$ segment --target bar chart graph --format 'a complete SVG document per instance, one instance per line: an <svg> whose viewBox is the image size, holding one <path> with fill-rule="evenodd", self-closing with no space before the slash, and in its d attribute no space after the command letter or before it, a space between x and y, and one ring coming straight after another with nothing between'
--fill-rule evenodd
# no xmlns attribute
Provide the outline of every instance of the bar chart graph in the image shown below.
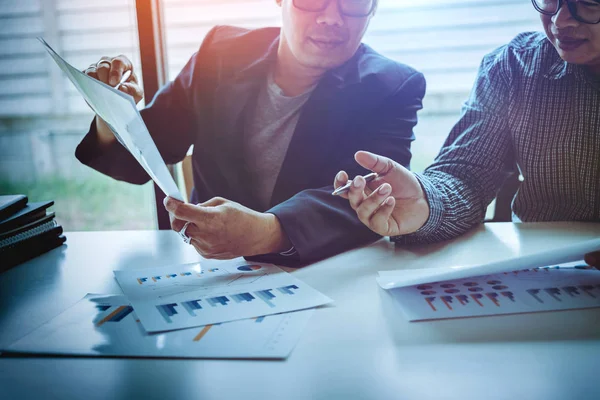
<svg viewBox="0 0 600 400"><path fill-rule="evenodd" d="M149 332L165 331L211 325L310 308L331 302L330 299L276 266L267 264L251 264L238 260L206 263L201 272L197 272L193 265L154 268L145 270L143 275L138 271L115 270L115 275L121 287L131 302L145 330ZM444 301L448 303L454 301L450 297ZM148 278L140 284L141 278ZM152 280L158 277L157 282Z"/></svg>
<svg viewBox="0 0 600 400"><path fill-rule="evenodd" d="M276 307L274 303L271 300L276 297L274 296L276 295L272 294L272 289L266 289L268 290L263 290L256 292L255 292L258 297L265 302L268 306L272 308Z"/></svg>
<svg viewBox="0 0 600 400"><path fill-rule="evenodd" d="M195 317L196 315L195 311L200 309L201 311L202 307L200 304L201 299L197 299L197 300L186 301L181 303L184 308L192 317Z"/></svg>
<svg viewBox="0 0 600 400"><path fill-rule="evenodd" d="M249 293L241 293L239 294L235 294L231 295L232 299L237 303L238 303L245 302L243 301L249 302L255 299L256 298Z"/></svg>
<svg viewBox="0 0 600 400"><path fill-rule="evenodd" d="M404 312L412 320L465 317L543 311L564 310L580 308L600 307L600 271L584 268L545 268L518 271L451 281L418 285L393 289L392 292L401 304Z"/></svg>
<svg viewBox="0 0 600 400"><path fill-rule="evenodd" d="M215 307L218 305L227 306L230 300L225 296L217 296L219 297L207 298L206 300L211 307Z"/></svg>
<svg viewBox="0 0 600 400"><path fill-rule="evenodd" d="M294 295L294 290L298 290L299 288L295 285L288 285L290 286L281 287L277 288L278 291L282 293L290 295Z"/></svg>
<svg viewBox="0 0 600 400"><path fill-rule="evenodd" d="M167 323L172 323L172 321L171 317L177 314L176 307L179 306L175 303L170 304L158 305L155 307L157 308L159 312Z"/></svg>
<svg viewBox="0 0 600 400"><path fill-rule="evenodd" d="M278 293L282 296L294 296L300 288L296 285L285 285L287 286L278 287L274 289L266 289L253 292L255 296L248 292L230 294L214 297L210 297L180 302L181 306L193 317L198 316L197 312L202 309L200 302L204 302L212 307L226 307L232 304L250 303L257 298L263 301L269 308L276 308L276 304L272 301L278 296L273 292ZM167 323L171 323L173 315L177 314L176 308L180 304L174 303L157 305L156 308ZM452 296L443 296L442 300L449 308L452 301Z"/></svg>
<svg viewBox="0 0 600 400"><path fill-rule="evenodd" d="M133 311L133 308L130 306L120 306L116 308L116 309L96 323L96 326L101 326L107 322L119 322Z"/></svg>

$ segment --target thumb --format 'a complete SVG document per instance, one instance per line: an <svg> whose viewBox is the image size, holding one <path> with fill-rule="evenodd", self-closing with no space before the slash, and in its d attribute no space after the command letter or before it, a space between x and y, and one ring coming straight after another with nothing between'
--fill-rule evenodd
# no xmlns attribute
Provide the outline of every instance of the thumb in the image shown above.
<svg viewBox="0 0 600 400"><path fill-rule="evenodd" d="M365 151L360 151L355 154L355 159L359 165L367 169L377 173L381 176L383 176L390 172L391 170L395 169L397 164L392 160L386 157L375 154Z"/></svg>

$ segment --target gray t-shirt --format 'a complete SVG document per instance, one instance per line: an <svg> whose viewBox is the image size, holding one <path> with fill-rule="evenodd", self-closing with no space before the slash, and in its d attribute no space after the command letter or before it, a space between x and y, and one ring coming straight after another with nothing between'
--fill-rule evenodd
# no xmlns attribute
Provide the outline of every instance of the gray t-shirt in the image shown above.
<svg viewBox="0 0 600 400"><path fill-rule="evenodd" d="M300 116L301 109L310 96L314 87L299 96L292 97L284 96L282 89L275 83L272 71L268 76L265 83L259 92L254 111L247 114L245 122L244 149L244 155L252 185L253 195L263 209L269 208L271 198L278 175Z"/></svg>

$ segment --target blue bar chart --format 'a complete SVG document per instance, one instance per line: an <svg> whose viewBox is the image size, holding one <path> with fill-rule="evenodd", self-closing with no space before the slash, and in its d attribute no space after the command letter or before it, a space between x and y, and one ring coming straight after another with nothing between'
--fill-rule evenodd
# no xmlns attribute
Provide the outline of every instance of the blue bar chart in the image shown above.
<svg viewBox="0 0 600 400"><path fill-rule="evenodd" d="M184 308L192 317L195 317L196 315L195 311L198 310L202 309L202 307L200 304L200 299L197 300L185 301L181 303Z"/></svg>
<svg viewBox="0 0 600 400"><path fill-rule="evenodd" d="M236 303L240 303L246 301L244 302L249 302L255 299L256 298L249 293L241 293L239 294L235 294L231 295L231 296Z"/></svg>
<svg viewBox="0 0 600 400"><path fill-rule="evenodd" d="M268 290L263 290L256 292L255 292L258 297L266 303L269 307L274 308L275 304L271 301L275 296L276 295L272 294L272 289L266 289Z"/></svg>
<svg viewBox="0 0 600 400"><path fill-rule="evenodd" d="M329 303L330 299L276 266L267 264L251 264L238 260L221 262L211 262L203 261L204 265L200 271L197 263L181 266L151 268L144 270L144 275L138 271L119 270L114 272L118 282L136 311L137 316L146 331L155 332L211 325L244 319L248 319L310 308Z"/></svg>
<svg viewBox="0 0 600 400"><path fill-rule="evenodd" d="M230 300L225 296L217 296L219 297L207 298L206 300L211 307L215 307L218 305L227 306Z"/></svg>
<svg viewBox="0 0 600 400"><path fill-rule="evenodd" d="M175 308L178 305L175 303L170 303L172 304L157 305L156 308L157 308L159 312L167 323L171 323L172 321L171 317L177 314L179 314L178 313Z"/></svg>
<svg viewBox="0 0 600 400"><path fill-rule="evenodd" d="M290 286L280 287L276 289L282 293L290 295L294 295L294 291L300 289L295 285L288 285Z"/></svg>

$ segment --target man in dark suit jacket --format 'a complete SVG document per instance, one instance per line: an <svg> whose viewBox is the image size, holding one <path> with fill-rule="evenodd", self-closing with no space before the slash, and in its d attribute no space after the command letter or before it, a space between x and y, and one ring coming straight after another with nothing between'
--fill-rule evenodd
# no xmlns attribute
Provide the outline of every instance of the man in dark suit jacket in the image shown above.
<svg viewBox="0 0 600 400"><path fill-rule="evenodd" d="M282 9L282 27L251 30L221 26L212 29L177 78L163 88L141 114L165 162L176 163L183 159L190 146L194 145L193 159L194 189L189 205L167 197L164 203L172 218L172 228L179 232L184 226L193 246L205 257L223 259L245 256L286 265L296 265L318 260L380 238L362 224L345 200L331 195L333 188L329 177L341 168L354 175L365 172L353 162L353 154L361 148L385 155L408 167L411 157L410 146L425 90L425 82L421 73L383 57L360 42L377 5L377 0L275 0ZM140 184L147 182L149 177L130 154L117 141L101 119L97 117L90 130L78 147L76 155L84 163L114 178ZM105 57L87 69L87 74L114 86L132 63L123 56L112 58ZM131 79L119 88L139 101L144 96L133 73Z"/></svg>

